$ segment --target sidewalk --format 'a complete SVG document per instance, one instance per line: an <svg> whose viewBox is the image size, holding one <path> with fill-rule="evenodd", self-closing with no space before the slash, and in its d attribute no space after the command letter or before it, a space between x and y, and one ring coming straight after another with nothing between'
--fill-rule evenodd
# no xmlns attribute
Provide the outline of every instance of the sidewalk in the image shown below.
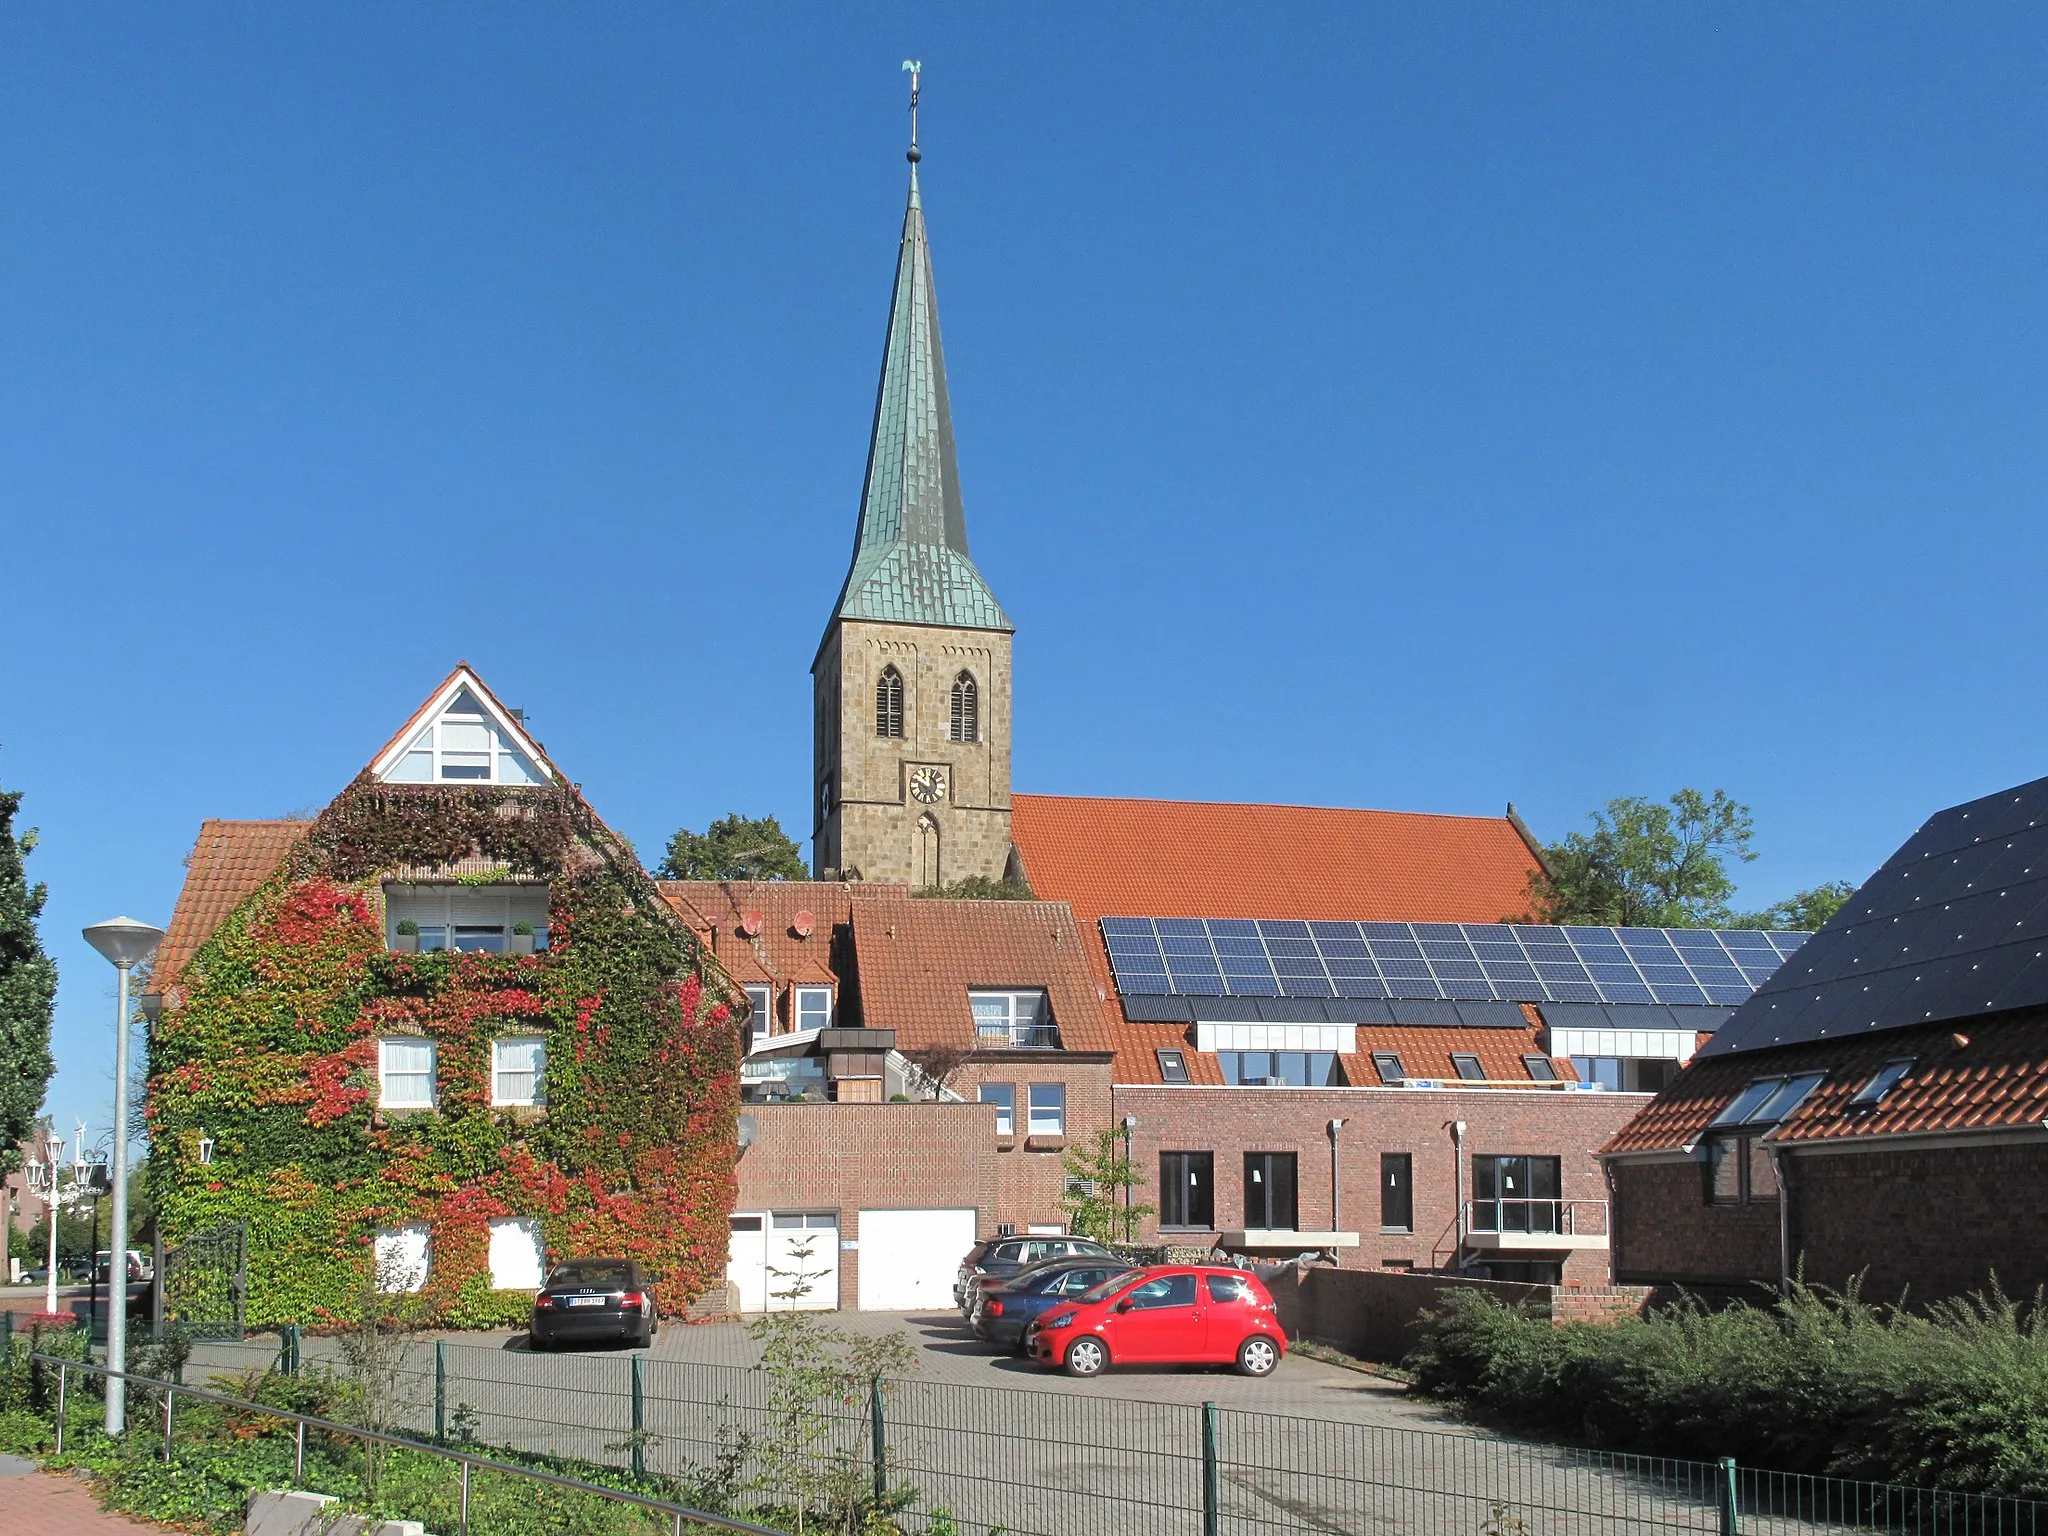
<svg viewBox="0 0 2048 1536"><path fill-rule="evenodd" d="M0 1503L8 1512L5 1526L10 1536L138 1536L147 1532L162 1532L166 1529L102 1511L87 1487L69 1475L36 1471L32 1462L0 1455Z"/></svg>

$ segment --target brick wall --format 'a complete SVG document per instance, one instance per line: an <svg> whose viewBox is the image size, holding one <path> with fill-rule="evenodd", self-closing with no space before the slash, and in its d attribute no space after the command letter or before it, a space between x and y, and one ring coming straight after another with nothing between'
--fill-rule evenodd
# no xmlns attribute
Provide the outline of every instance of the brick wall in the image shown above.
<svg viewBox="0 0 2048 1536"><path fill-rule="evenodd" d="M1843 1153L1794 1152L1790 1165L1792 1250L1808 1279L1837 1289L1860 1274L1865 1296L1890 1301L1904 1292L1919 1302L1985 1288L1994 1274L2008 1295L2027 1295L2048 1280L2048 1141L1999 1145L1957 1141L1948 1145ZM1705 1205L1696 1163L1620 1163L1616 1164L1617 1277L1628 1282L1738 1287L1753 1297L1755 1283L1775 1285L1780 1275L1778 1206L1714 1207Z"/></svg>
<svg viewBox="0 0 2048 1536"><path fill-rule="evenodd" d="M1794 1241L1809 1279L1838 1288L1860 1272L1866 1297L1890 1301L1906 1291L1917 1302L1987 1288L1993 1274L2007 1295L2031 1296L2048 1278L2048 1143L1986 1145L1961 1142L1948 1146L1820 1156L1799 1154L1792 1160Z"/></svg>
<svg viewBox="0 0 2048 1536"><path fill-rule="evenodd" d="M1064 1224L1068 1217L1059 1204L1066 1178L1062 1151L1086 1148L1096 1129L1112 1123L1111 1063L1107 1062L1073 1062L1059 1052L1018 1052L984 1055L964 1065L949 1082L950 1089L973 1101L982 1082L1010 1083L1016 1090L1015 1136L995 1140L995 1198L986 1236L998 1222L1012 1223L1020 1233L1033 1224ZM1032 1083L1062 1083L1066 1089L1066 1136L1058 1143L1028 1136L1028 1086Z"/></svg>
<svg viewBox="0 0 2048 1536"><path fill-rule="evenodd" d="M1161 1151L1209 1151L1214 1156L1216 1229L1204 1234L1166 1234L1173 1241L1207 1242L1219 1231L1243 1227L1243 1155L1255 1151L1292 1151L1297 1155L1299 1223L1303 1230L1332 1229L1329 1119L1343 1117L1339 1156L1340 1209L1335 1229L1358 1232L1361 1246L1340 1253L1344 1269L1401 1266L1427 1271L1451 1263L1454 1244L1456 1162L1448 1123L1465 1121L1465 1196L1470 1200L1470 1160L1473 1156L1528 1154L1560 1157L1562 1197L1604 1202L1607 1184L1595 1153L1646 1101L1645 1095L1499 1090L1177 1088L1118 1086L1111 1111L1136 1116L1133 1155L1148 1183L1140 1198L1156 1205ZM1381 1231L1380 1160L1383 1151L1412 1157L1414 1220L1412 1233ZM1605 1250L1578 1250L1563 1262L1566 1283L1601 1284L1610 1276ZM1143 1229L1149 1238L1158 1232L1155 1218Z"/></svg>
<svg viewBox="0 0 2048 1536"><path fill-rule="evenodd" d="M850 1104L748 1105L757 1127L756 1140L738 1160L738 1212L837 1211L841 1239L858 1242L861 1208L972 1208L978 1212L978 1232L989 1232L998 1200L993 1108L977 1104ZM858 1294L859 1252L855 1249L840 1253L840 1305L851 1310Z"/></svg>
<svg viewBox="0 0 2048 1536"><path fill-rule="evenodd" d="M1415 1346L1415 1329L1424 1312L1435 1309L1449 1289L1472 1289L1506 1305L1525 1305L1557 1322L1605 1323L1641 1313L1652 1297L1649 1289L1632 1287L1565 1287L1359 1269L1284 1269L1264 1277L1290 1339L1312 1339L1366 1359L1396 1364Z"/></svg>
<svg viewBox="0 0 2048 1536"><path fill-rule="evenodd" d="M1712 1206L1705 1204L1702 1165L1690 1161L1614 1163L1614 1274L1624 1283L1692 1285L1746 1289L1760 1283L1775 1286L1780 1274L1779 1208L1774 1200L1742 1206Z"/></svg>

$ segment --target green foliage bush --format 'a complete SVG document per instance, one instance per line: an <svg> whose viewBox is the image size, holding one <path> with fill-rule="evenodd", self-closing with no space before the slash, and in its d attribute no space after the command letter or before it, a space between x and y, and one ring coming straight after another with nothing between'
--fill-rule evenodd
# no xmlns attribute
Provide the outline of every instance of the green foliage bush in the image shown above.
<svg viewBox="0 0 2048 1536"><path fill-rule="evenodd" d="M2023 1305L1996 1293L1937 1304L1923 1312L1869 1304L1856 1295L1801 1286L1773 1305L1710 1309L1691 1303L1611 1324L1553 1323L1471 1291L1453 1290L1425 1325L1421 1342L1405 1361L1419 1391L1453 1402L1476 1419L1602 1448L1700 1460L1731 1456L1749 1467L2048 1499L2048 1321L2040 1296Z"/></svg>

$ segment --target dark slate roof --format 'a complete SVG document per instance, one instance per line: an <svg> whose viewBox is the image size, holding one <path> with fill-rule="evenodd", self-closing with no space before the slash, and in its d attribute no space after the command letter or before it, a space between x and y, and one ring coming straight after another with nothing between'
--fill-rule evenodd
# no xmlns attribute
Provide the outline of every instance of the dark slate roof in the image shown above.
<svg viewBox="0 0 2048 1536"><path fill-rule="evenodd" d="M2041 779L1943 811L1928 821L1718 1032L1701 1054L1716 1055L1853 1036L2048 1004L2048 779Z"/></svg>
<svg viewBox="0 0 2048 1536"><path fill-rule="evenodd" d="M854 556L836 611L840 618L1010 631L1013 627L969 556L929 248L916 173L913 165Z"/></svg>

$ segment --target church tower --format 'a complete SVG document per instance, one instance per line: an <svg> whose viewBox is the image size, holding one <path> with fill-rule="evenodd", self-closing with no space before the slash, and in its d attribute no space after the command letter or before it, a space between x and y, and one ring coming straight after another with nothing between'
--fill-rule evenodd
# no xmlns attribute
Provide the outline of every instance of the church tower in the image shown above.
<svg viewBox="0 0 2048 1536"><path fill-rule="evenodd" d="M927 236L918 183L913 72L910 187L851 569L814 660L814 864L818 874L928 887L977 875L1000 880L1010 869L1011 624L969 556Z"/></svg>

